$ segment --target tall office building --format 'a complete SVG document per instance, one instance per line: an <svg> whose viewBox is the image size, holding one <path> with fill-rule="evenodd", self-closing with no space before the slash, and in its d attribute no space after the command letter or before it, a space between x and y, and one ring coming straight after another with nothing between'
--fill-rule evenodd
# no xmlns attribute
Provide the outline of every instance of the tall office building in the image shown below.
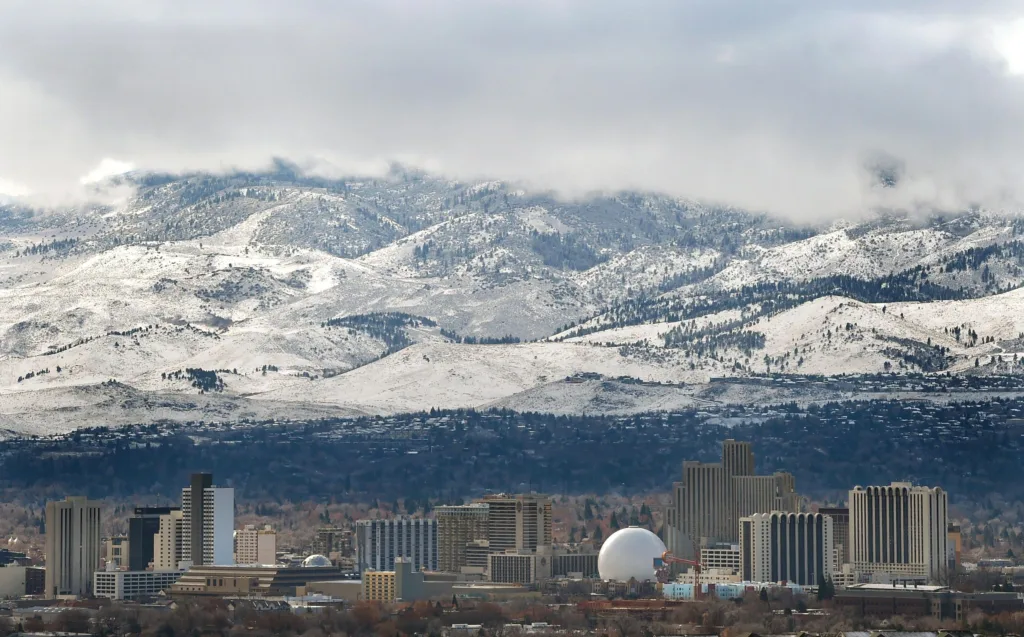
<svg viewBox="0 0 1024 637"><path fill-rule="evenodd" d="M719 542L736 543L739 535L738 519L754 514L775 511L798 511L799 499L795 491L795 482L792 475L782 472L767 476L755 476L755 458L749 442L730 440L723 441L722 460L716 463L693 461L683 461L682 481L674 483L672 503L666 512L666 543L671 552L681 557L693 558L699 548L692 546L691 538L699 544Z"/></svg>
<svg viewBox="0 0 1024 637"><path fill-rule="evenodd" d="M818 512L831 517L833 521L833 528L834 544L838 550L838 566L850 562L849 538L850 518L850 513L848 508L837 508L819 508Z"/></svg>
<svg viewBox="0 0 1024 637"><path fill-rule="evenodd" d="M154 570L177 570L183 559L183 513L181 509L171 509L168 513L160 516L158 530L154 538L154 549L153 566Z"/></svg>
<svg viewBox="0 0 1024 637"><path fill-rule="evenodd" d="M93 573L99 568L102 548L100 503L83 497L68 497L63 501L48 502L46 506L44 551L46 563L45 582L45 595L51 598L64 595L87 596L92 593Z"/></svg>
<svg viewBox="0 0 1024 637"><path fill-rule="evenodd" d="M394 571L396 558L404 558L409 560L414 570L421 571L436 571L438 567L438 552L437 519L420 519L398 518L396 519L360 520L355 522L356 548L356 567L360 573L371 570L376 571Z"/></svg>
<svg viewBox="0 0 1024 637"><path fill-rule="evenodd" d="M744 581L765 582L789 582L801 585L818 585L829 579L835 570L832 518L820 513L799 513L774 511L770 513L757 513L740 519L740 550L741 574Z"/></svg>
<svg viewBox="0 0 1024 637"><path fill-rule="evenodd" d="M547 496L532 494L519 494L515 495L497 494L486 496L477 502L488 506L487 538L491 552L500 553L511 550L521 551L536 551L538 547L552 545L552 502Z"/></svg>
<svg viewBox="0 0 1024 637"><path fill-rule="evenodd" d="M169 513L177 508L169 507L135 507L133 516L128 520L128 538L129 542L128 571L140 571L148 569L154 561L155 553L155 538L160 529L160 517Z"/></svg>
<svg viewBox="0 0 1024 637"><path fill-rule="evenodd" d="M481 503L459 506L439 506L434 509L437 522L438 544L438 567L441 572L459 573L464 566L468 566L467 557L467 546L480 540L488 540L488 523L489 505Z"/></svg>
<svg viewBox="0 0 1024 637"><path fill-rule="evenodd" d="M214 487L212 483L212 474L198 473L191 476L190 486L182 490L182 560L195 565L232 565L234 550L233 534L234 530L234 489Z"/></svg>
<svg viewBox="0 0 1024 637"><path fill-rule="evenodd" d="M892 579L906 579L940 581L946 569L948 542L948 496L942 489L917 486L904 482L894 482L887 486L855 487L849 494L850 526L849 534L851 563L858 572L872 574L883 574Z"/></svg>

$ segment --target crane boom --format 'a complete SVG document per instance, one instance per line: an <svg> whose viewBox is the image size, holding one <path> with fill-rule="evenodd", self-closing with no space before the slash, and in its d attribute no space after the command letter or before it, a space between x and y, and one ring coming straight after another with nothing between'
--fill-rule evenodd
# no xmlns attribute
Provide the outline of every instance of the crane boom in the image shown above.
<svg viewBox="0 0 1024 637"><path fill-rule="evenodd" d="M676 563L689 565L693 567L694 571L694 599L702 599L703 597L700 580L703 567L699 560L691 560L675 556L669 552L665 552L661 558L662 562L666 564Z"/></svg>

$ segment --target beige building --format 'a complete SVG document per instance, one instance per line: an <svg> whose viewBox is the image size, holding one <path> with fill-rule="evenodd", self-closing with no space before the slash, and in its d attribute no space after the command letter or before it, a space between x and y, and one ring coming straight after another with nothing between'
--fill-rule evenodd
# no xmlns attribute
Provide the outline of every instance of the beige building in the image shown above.
<svg viewBox="0 0 1024 637"><path fill-rule="evenodd" d="M93 574L100 566L102 548L100 503L83 497L68 497L63 501L48 502L46 506L46 531L44 549L46 562L45 585L45 596L52 598L63 596L88 596L92 594Z"/></svg>
<svg viewBox="0 0 1024 637"><path fill-rule="evenodd" d="M296 596L302 594L310 583L339 579L341 570L335 566L310 567L210 565L190 566L170 588L168 593L177 596L250 596L257 597L280 596Z"/></svg>
<svg viewBox="0 0 1024 637"><path fill-rule="evenodd" d="M116 569L127 569L128 565L130 550L130 545L128 537L124 536L116 536L104 539L104 555L105 565L109 565Z"/></svg>
<svg viewBox="0 0 1024 637"><path fill-rule="evenodd" d="M349 602L370 601L389 603L397 601L411 602L423 600L450 600L453 594L453 588L456 584L456 575L444 573L414 571L410 560L403 558L396 558L394 571L364 571L361 580L338 580L310 583L306 591L326 594Z"/></svg>
<svg viewBox="0 0 1024 637"><path fill-rule="evenodd" d="M365 571L362 576L362 600L389 603L395 601L396 597L395 575L395 571ZM396 562L396 566L400 566L401 557Z"/></svg>
<svg viewBox="0 0 1024 637"><path fill-rule="evenodd" d="M737 542L739 538L739 518L756 513L774 511L797 511L800 501L795 491L795 481L790 474L781 472L768 476L755 476L755 460L750 443L731 440L723 441L722 460L716 463L705 463L697 461L683 461L682 481L674 483L672 503L666 511L666 546L674 555L691 559L698 553L690 538L702 546L714 542Z"/></svg>
<svg viewBox="0 0 1024 637"><path fill-rule="evenodd" d="M5 566L0 566L0 599L9 598L18 598L28 595L38 595L43 593L45 585L45 569L38 567L10 564Z"/></svg>
<svg viewBox="0 0 1024 637"><path fill-rule="evenodd" d="M542 547L536 551L511 551L503 553L493 553L489 555L488 573L490 582L513 584L531 584L541 581L551 579L553 555L550 547Z"/></svg>
<svg viewBox="0 0 1024 637"><path fill-rule="evenodd" d="M437 520L438 570L442 572L459 573L463 567L474 565L469 564L467 547L472 544L475 548L480 546L475 543L488 540L488 519L489 505L484 503L475 503L470 505L454 506L437 506L434 511Z"/></svg>
<svg viewBox="0 0 1024 637"><path fill-rule="evenodd" d="M269 525L259 529L254 525L247 525L242 529L237 530L234 535L235 551L235 563L241 565L273 565L277 563L276 551L277 553L276 533Z"/></svg>
<svg viewBox="0 0 1024 637"><path fill-rule="evenodd" d="M182 533L183 515L182 510L173 510L167 514L161 515L159 519L159 528L154 540L154 555L153 570L170 571L177 570L182 559L183 531Z"/></svg>
<svg viewBox="0 0 1024 637"><path fill-rule="evenodd" d="M856 487L849 492L850 527L849 538L851 563L856 571L871 575L874 581L899 580L941 581L947 569L948 537L948 496L942 489L918 486L905 482L894 482L887 486Z"/></svg>
<svg viewBox="0 0 1024 637"><path fill-rule="evenodd" d="M492 552L503 553L510 550L517 551L534 551L540 546L552 545L552 504L550 498L541 495L529 494L508 495L503 493L484 497L477 502L488 505L487 539Z"/></svg>

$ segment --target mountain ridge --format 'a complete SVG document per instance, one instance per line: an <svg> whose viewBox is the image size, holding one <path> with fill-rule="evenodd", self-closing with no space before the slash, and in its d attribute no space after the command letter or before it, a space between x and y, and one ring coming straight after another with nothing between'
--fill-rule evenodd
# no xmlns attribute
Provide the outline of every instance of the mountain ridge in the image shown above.
<svg viewBox="0 0 1024 637"><path fill-rule="evenodd" d="M386 179L325 180L279 171L265 174L164 176L128 175L136 193L119 205L41 213L22 208L0 207L0 397L16 397L25 411L32 395L113 381L156 396L214 393L242 404L264 402L310 413L392 413L409 410L497 405L577 373L698 384L714 378L814 374L930 373L937 374L1023 373L1024 295L1024 224L1020 219L971 212L915 223L892 217L817 228L647 193L622 193L566 202L498 181L462 183L418 173ZM81 426L103 422L98 409ZM209 409L212 417L231 420L224 410ZM651 409L674 403L651 399ZM348 316L342 327L327 325Z"/></svg>

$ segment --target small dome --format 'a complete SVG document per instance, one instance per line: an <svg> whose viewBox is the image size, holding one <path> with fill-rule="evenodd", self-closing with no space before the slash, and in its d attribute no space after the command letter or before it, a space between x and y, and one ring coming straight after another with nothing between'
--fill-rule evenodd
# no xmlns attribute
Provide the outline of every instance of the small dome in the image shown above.
<svg viewBox="0 0 1024 637"><path fill-rule="evenodd" d="M613 533L602 545L598 558L598 568L601 579L625 582L634 579L641 582L655 579L654 560L663 556L666 550L664 543L653 533L646 529L638 527L629 527Z"/></svg>
<svg viewBox="0 0 1024 637"><path fill-rule="evenodd" d="M306 558L302 563L302 567L330 567L333 565L329 558L325 556L317 554L313 554Z"/></svg>

